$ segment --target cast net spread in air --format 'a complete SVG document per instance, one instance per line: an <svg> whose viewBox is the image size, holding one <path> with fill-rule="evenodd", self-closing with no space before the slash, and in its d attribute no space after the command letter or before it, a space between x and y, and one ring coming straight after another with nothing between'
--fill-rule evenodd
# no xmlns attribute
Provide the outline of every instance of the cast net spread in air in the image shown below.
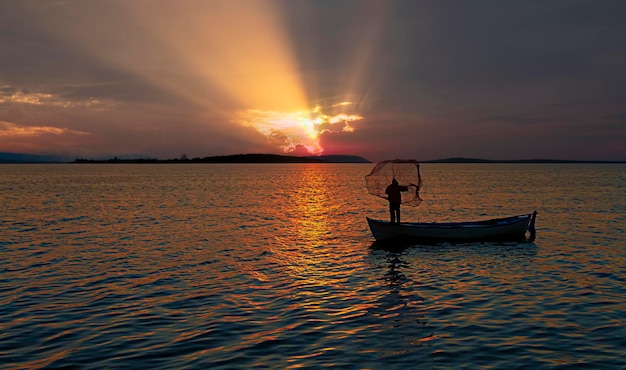
<svg viewBox="0 0 626 370"><path fill-rule="evenodd" d="M394 177L400 186L406 186L409 190L402 193L402 205L418 206L422 201L419 195L422 184L419 167L419 163L415 160L405 160L397 159L379 162L365 178L367 189L372 194L387 199L386 189L391 184Z"/></svg>

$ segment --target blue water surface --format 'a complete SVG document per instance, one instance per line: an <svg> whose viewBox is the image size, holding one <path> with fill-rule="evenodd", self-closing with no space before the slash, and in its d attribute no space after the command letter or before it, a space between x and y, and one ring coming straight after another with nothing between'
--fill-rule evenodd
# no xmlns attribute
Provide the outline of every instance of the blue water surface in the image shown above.
<svg viewBox="0 0 626 370"><path fill-rule="evenodd" d="M626 237L625 165L541 164L422 164L424 202L417 208L403 208L404 221L457 221L538 212L536 241L526 242L414 245L410 244L378 245L371 236L364 217L388 218L385 201L367 194L363 178L373 165L353 164L159 165L51 164L43 165L0 165L0 368L81 368L90 369L181 368L198 369L339 367L348 369L463 368L626 368Z"/></svg>

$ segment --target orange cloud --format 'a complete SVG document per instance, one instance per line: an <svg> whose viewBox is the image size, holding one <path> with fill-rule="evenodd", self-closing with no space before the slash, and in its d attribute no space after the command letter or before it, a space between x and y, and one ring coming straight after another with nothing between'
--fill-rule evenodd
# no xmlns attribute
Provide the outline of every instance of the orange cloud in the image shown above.
<svg viewBox="0 0 626 370"><path fill-rule="evenodd" d="M321 107L318 106L310 110L290 112L255 110L251 109L243 112L237 122L243 126L252 127L265 136L271 144L279 147L286 153L294 152L300 148L305 148L309 154L321 154L324 149L320 144L320 134L325 133L353 132L354 128L350 123L362 119L360 115L344 113L332 116L324 114Z"/></svg>
<svg viewBox="0 0 626 370"><path fill-rule="evenodd" d="M4 121L0 121L0 137L24 137L44 135L62 135L66 134L81 135L90 135L86 132L72 130L65 128L61 128L45 126L24 126L9 122Z"/></svg>

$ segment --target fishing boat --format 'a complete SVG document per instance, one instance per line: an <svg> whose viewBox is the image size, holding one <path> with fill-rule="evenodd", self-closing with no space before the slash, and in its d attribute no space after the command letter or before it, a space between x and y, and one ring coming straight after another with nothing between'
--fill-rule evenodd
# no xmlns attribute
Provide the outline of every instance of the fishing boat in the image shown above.
<svg viewBox="0 0 626 370"><path fill-rule="evenodd" d="M526 239L533 240L535 236L535 222L537 211L529 214L475 221L459 222L415 222L393 223L387 221L377 220L367 217L368 223L373 236L377 241L396 240L410 240L434 242L446 241L450 242L496 240L521 240ZM526 235L527 231L529 235L527 239Z"/></svg>
<svg viewBox="0 0 626 370"><path fill-rule="evenodd" d="M365 178L366 185L369 193L389 201L391 221L378 220L367 217L368 224L374 238L378 241L383 241L395 239L407 239L431 242L450 241L448 242L491 240L520 240L526 238L526 232L530 234L528 239L535 240L535 221L537 212L513 216L474 221L452 222L400 222L399 204L417 206L423 201L419 194L422 187L422 180L419 161L412 159L397 159L380 161Z"/></svg>

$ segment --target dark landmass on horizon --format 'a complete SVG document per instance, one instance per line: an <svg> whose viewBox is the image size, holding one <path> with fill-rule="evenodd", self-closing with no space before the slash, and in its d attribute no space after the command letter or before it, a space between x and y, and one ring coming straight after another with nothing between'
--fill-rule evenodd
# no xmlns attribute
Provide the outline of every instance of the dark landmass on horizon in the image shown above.
<svg viewBox="0 0 626 370"><path fill-rule="evenodd" d="M310 156L293 156L270 154L237 154L233 155L217 156L199 158L185 158L163 160L147 158L125 159L116 158L104 160L77 159L72 163L226 163L224 164L233 163L251 164L258 163L372 163L366 159L358 156L342 155Z"/></svg>
<svg viewBox="0 0 626 370"><path fill-rule="evenodd" d="M343 155L303 156L294 156L271 154L241 154L195 158L189 158L185 156L175 159L157 159L146 157L142 158L138 157L129 158L123 156L104 159L72 159L65 156L40 155L0 152L0 163L7 164L83 163L134 163L139 164L162 163L245 163L360 163L373 163L361 156ZM544 159L498 160L474 158L453 157L451 158L419 161L423 163L455 163L459 164L482 163L533 163L537 164L546 163L626 163L626 160L566 160Z"/></svg>
<svg viewBox="0 0 626 370"><path fill-rule="evenodd" d="M0 152L0 163L6 164L15 163L66 163L72 160L67 157L63 156L49 155L38 155L34 154L18 153Z"/></svg>
<svg viewBox="0 0 626 370"><path fill-rule="evenodd" d="M435 160L430 160L420 161L420 163L455 163L459 164L468 163L533 163L537 164L546 163L591 163L591 164L595 163L599 164L604 163L610 164L611 163L626 163L626 160L618 160L614 161L608 160L567 160L545 159L532 159L510 160L497 160L473 158L454 157L454 158L439 159Z"/></svg>

